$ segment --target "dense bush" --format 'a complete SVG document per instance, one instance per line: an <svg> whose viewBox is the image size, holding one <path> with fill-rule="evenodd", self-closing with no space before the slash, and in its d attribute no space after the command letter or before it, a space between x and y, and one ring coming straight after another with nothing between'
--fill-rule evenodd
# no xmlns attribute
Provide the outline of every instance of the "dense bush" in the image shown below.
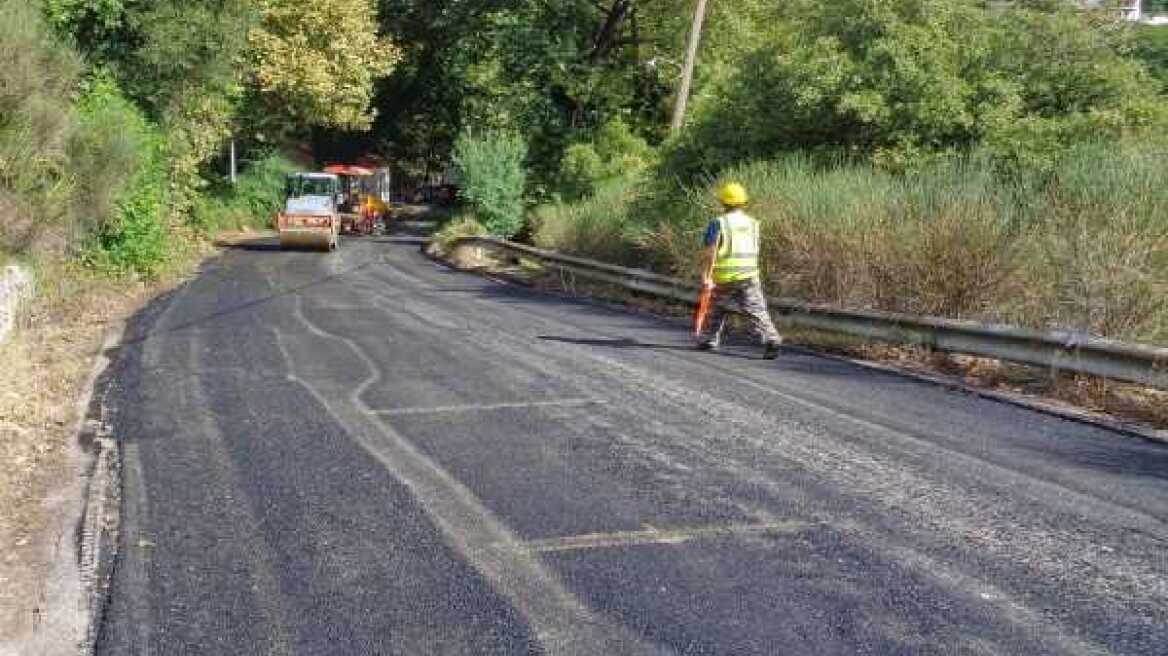
<svg viewBox="0 0 1168 656"><path fill-rule="evenodd" d="M1156 25L1145 25L1136 28L1135 39L1133 54L1145 63L1149 70L1161 82L1161 89L1162 93L1168 93L1168 26Z"/></svg>
<svg viewBox="0 0 1168 656"><path fill-rule="evenodd" d="M567 148L561 161L560 174L560 190L563 197L572 200L581 199L593 193L600 185L623 179L632 179L654 163L655 156L653 150L644 139L634 134L624 122L618 119L612 119L599 128L590 140L576 143Z"/></svg>
<svg viewBox="0 0 1168 656"><path fill-rule="evenodd" d="M220 230L232 230L270 226L283 201L285 177L298 169L294 163L281 155L269 155L255 162L242 171L235 186L225 184L211 190L200 199L194 207L193 220L197 229L208 235Z"/></svg>
<svg viewBox="0 0 1168 656"><path fill-rule="evenodd" d="M513 236L522 229L524 217L524 194L526 179L524 164L526 146L519 134L503 131L476 132L468 130L461 134L455 144L454 159L462 176L461 196L482 224L491 234L507 237Z"/></svg>
<svg viewBox="0 0 1168 656"><path fill-rule="evenodd" d="M163 159L164 137L139 109L123 96L113 82L102 76L91 81L89 90L78 106L80 125L74 162L85 176L78 179L76 190L77 216L88 218L93 235L89 260L101 267L120 273L132 272L148 276L156 273L170 254L169 234L166 223L168 211L167 198L168 188Z"/></svg>
<svg viewBox="0 0 1168 656"><path fill-rule="evenodd" d="M0 248L9 252L66 254L87 247L89 260L120 271L153 272L165 256L165 232L162 213L165 184L158 173L161 135L106 75L98 70L83 81L80 60L47 29L36 7L18 0L0 0L0 60L7 64L0 68Z"/></svg>
<svg viewBox="0 0 1168 656"><path fill-rule="evenodd" d="M566 149L561 160L560 171L560 192L565 199L572 200L578 200L592 193L598 183L606 177L605 162L597 152L595 146L590 143L576 143Z"/></svg>
<svg viewBox="0 0 1168 656"><path fill-rule="evenodd" d="M76 118L69 102L81 71L80 59L67 50L58 47L35 7L23 0L0 0L0 161L0 250L23 251L39 246L58 247L69 229L73 175L70 159L70 144L76 133Z"/></svg>

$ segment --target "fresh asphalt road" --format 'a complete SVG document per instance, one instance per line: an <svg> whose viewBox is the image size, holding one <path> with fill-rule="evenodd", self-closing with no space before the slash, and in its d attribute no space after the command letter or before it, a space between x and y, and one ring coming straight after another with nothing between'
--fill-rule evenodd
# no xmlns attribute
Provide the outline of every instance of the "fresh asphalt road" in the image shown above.
<svg viewBox="0 0 1168 656"><path fill-rule="evenodd" d="M424 259L415 243L347 240L338 253L283 252L262 244L233 250L205 265L197 277L135 319L103 391L110 428L123 447L122 533L98 647L99 654L1168 654L1168 447L797 351L769 363L751 346L714 354L691 351L684 325L506 285L444 268Z"/></svg>

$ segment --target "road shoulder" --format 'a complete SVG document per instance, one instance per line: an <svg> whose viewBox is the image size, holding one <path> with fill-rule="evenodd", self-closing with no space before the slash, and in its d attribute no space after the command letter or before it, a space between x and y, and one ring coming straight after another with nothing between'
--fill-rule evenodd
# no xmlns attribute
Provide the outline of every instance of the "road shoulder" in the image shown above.
<svg viewBox="0 0 1168 656"><path fill-rule="evenodd" d="M95 397L128 319L184 281L178 271L156 282L112 281L82 270L65 268L54 273L56 287L39 291L11 337L0 345L0 357L6 364L6 374L0 382L0 459L7 464L0 473L0 503L6 510L0 521L0 654L83 653L92 641L92 611L95 606L99 562L109 562L101 553L116 530L117 495L116 456L101 433L100 398Z"/></svg>
<svg viewBox="0 0 1168 656"><path fill-rule="evenodd" d="M822 356L940 386L984 398L1159 443L1168 443L1168 417L1162 409L1168 406L1168 392L1090 378L1052 375L1037 368L977 357L928 352L918 349L881 344L865 344L852 338L802 329L786 332L787 344ZM453 249L449 252L429 246L422 247L430 260L460 271L474 273L502 282L580 299L610 307L676 320L690 313L675 302L632 293L611 285L557 275L540 267L525 266L523 262L508 264L486 255L481 249Z"/></svg>

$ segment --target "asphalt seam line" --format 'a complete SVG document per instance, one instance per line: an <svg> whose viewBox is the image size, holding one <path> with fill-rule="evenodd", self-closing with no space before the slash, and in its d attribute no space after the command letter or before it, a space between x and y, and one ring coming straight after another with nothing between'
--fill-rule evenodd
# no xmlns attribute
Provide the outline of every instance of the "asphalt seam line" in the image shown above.
<svg viewBox="0 0 1168 656"><path fill-rule="evenodd" d="M578 600L535 554L523 548L523 541L486 507L469 489L374 414L360 399L363 392L381 380L381 370L352 339L328 332L313 324L303 312L303 298L297 294L293 299L295 316L309 335L344 343L370 370L367 379L351 391L327 391L298 376L295 361L287 344L287 336L275 328L276 342L288 365L287 379L303 387L341 425L350 436L410 490L453 551L461 555L500 596L507 599L529 625L535 638L549 655L634 654L665 653L662 649L592 611Z"/></svg>
<svg viewBox="0 0 1168 656"><path fill-rule="evenodd" d="M527 541L524 546L533 553L549 553L634 546L675 545L702 539L740 537L750 535L766 535L795 533L811 527L811 523L800 521L789 521L758 524L739 524L662 530L653 528L637 531L623 531L578 535Z"/></svg>
<svg viewBox="0 0 1168 656"><path fill-rule="evenodd" d="M512 409L522 409L552 407L578 407L591 405L606 404L603 400L587 398L570 398L540 401L520 402L504 402L488 404L469 404L423 407L408 407L378 410L372 412L379 416L401 416L431 414L460 413L490 411Z"/></svg>

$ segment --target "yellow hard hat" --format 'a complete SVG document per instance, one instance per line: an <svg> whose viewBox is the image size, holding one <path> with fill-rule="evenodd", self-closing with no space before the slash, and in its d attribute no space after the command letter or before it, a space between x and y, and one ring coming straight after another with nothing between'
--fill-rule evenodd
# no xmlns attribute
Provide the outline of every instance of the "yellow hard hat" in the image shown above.
<svg viewBox="0 0 1168 656"><path fill-rule="evenodd" d="M737 207L744 206L749 202L749 197L745 188L740 183L734 182L723 184L718 193L718 197L721 203L728 207Z"/></svg>

